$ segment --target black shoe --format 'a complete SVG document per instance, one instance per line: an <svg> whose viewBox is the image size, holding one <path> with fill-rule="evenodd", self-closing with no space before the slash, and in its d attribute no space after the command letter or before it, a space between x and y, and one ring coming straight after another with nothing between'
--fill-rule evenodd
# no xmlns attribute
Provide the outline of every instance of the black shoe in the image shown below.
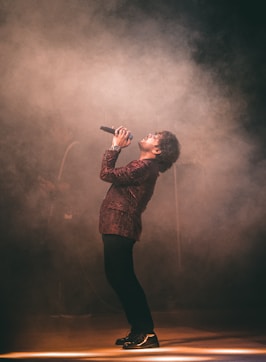
<svg viewBox="0 0 266 362"><path fill-rule="evenodd" d="M130 341L124 343L123 348L124 349L135 349L150 348L154 348L159 347L159 343L156 334L138 334L135 338Z"/></svg>
<svg viewBox="0 0 266 362"><path fill-rule="evenodd" d="M133 332L130 332L126 337L120 338L116 340L115 344L118 345L124 345L125 343L133 341L133 340L139 335Z"/></svg>

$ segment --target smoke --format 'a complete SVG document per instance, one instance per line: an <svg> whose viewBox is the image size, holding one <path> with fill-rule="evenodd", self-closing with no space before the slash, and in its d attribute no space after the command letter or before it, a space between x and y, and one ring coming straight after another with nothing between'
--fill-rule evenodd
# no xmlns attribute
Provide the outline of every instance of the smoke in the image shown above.
<svg viewBox="0 0 266 362"><path fill-rule="evenodd" d="M127 1L85 1L69 0L43 1L19 0L7 1L1 0L1 83L0 88L3 130L1 139L3 167L1 179L3 186L16 199L22 199L20 209L15 211L19 227L26 222L27 230L33 228L35 210L39 202L37 189L32 186L38 176L54 157L50 152L51 139L50 132L53 123L58 120L76 131L87 148L80 160L85 191L80 201L85 210L91 245L97 250L91 257L87 239L80 246L79 256L94 263L102 246L95 243L99 237L97 233L97 212L108 185L102 183L98 176L102 152L111 143L110 135L103 133L98 129L102 125L113 126L126 125L134 135L133 144L120 155L119 163L123 164L138 156L137 140L150 131L168 129L176 134L182 146L181 158L171 171L160 176L153 200L144 216L143 240L152 247L156 259L163 248L172 265L177 265L177 253L182 251L182 263L186 264L186 254L197 254L201 260L207 249L209 260L224 264L229 255L245 254L251 249L250 238L262 224L265 212L264 164L253 166L252 162L260 147L246 132L242 123L248 113L248 99L239 90L221 86L212 69L199 66L194 60L192 42L200 34L190 31L180 14L178 22L148 15ZM25 206L31 209L27 215L24 211ZM176 243L182 244L179 252ZM166 238L170 242L165 246ZM138 250L143 251L144 245ZM150 276L148 272L146 283Z"/></svg>

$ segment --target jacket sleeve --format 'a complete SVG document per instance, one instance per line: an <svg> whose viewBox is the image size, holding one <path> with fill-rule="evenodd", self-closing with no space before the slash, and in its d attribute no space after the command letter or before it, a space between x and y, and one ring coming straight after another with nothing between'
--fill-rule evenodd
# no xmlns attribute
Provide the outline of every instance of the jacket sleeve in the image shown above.
<svg viewBox="0 0 266 362"><path fill-rule="evenodd" d="M107 150L103 157L101 170L100 174L100 178L104 181L112 183L118 185L138 185L140 184L149 177L149 167L147 161L142 160L138 160L130 162L127 166L121 167L116 168L115 166L119 153L118 151Z"/></svg>

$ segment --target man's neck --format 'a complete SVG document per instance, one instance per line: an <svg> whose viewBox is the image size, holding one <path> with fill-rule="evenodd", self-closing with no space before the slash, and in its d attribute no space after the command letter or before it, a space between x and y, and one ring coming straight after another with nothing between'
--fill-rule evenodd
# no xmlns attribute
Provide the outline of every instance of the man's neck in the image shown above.
<svg viewBox="0 0 266 362"><path fill-rule="evenodd" d="M150 152L141 152L140 155L139 160L148 159L155 159L156 157L156 155L154 153Z"/></svg>

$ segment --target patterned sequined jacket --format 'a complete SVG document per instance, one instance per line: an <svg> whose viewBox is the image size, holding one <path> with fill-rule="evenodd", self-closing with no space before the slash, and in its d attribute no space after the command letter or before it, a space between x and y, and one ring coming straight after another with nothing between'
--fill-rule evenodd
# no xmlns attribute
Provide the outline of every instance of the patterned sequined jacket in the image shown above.
<svg viewBox="0 0 266 362"><path fill-rule="evenodd" d="M112 184L107 193L102 203L100 211L99 228L100 234L115 234L130 238L135 240L139 240L142 228L141 219L141 214L145 209L153 193L156 182L159 175L158 163L155 159L135 160L131 162L125 167L115 167L119 152L114 150L108 150L104 153L100 175L101 179Z"/></svg>

